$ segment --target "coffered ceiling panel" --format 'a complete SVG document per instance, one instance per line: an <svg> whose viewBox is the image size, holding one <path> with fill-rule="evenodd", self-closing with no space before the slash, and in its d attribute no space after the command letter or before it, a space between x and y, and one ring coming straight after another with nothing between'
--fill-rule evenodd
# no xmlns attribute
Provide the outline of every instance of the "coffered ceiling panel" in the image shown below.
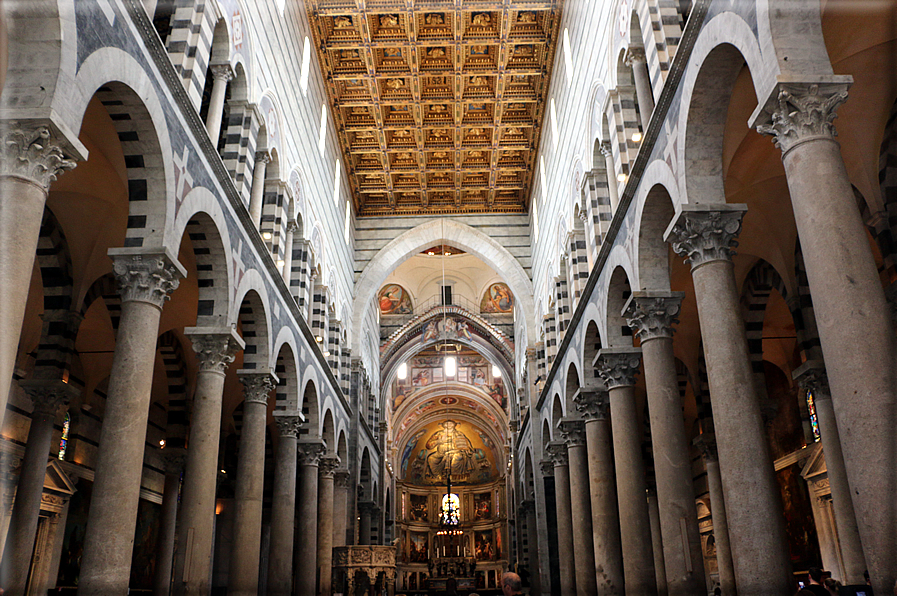
<svg viewBox="0 0 897 596"><path fill-rule="evenodd" d="M526 213L555 49L562 0L307 0L319 58L359 216L478 213Z"/></svg>

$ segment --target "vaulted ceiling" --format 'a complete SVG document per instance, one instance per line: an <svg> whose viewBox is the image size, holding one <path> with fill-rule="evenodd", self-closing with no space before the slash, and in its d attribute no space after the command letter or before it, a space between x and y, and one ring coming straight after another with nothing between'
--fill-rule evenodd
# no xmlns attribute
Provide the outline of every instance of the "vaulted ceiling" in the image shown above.
<svg viewBox="0 0 897 596"><path fill-rule="evenodd" d="M480 213L526 213L556 43L561 0L507 2L499 0L307 0L316 46L358 214L362 216Z"/></svg>

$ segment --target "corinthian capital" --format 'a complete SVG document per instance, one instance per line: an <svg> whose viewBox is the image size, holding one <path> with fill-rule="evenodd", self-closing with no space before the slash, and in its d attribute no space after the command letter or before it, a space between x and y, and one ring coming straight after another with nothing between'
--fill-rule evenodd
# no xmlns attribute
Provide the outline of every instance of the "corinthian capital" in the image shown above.
<svg viewBox="0 0 897 596"><path fill-rule="evenodd" d="M701 265L718 260L730 260L735 253L733 249L739 244L736 239L740 231L743 216L748 207L741 204L731 204L695 205L682 205L665 233L664 239L671 244L674 251L689 263L693 271Z"/></svg>
<svg viewBox="0 0 897 596"><path fill-rule="evenodd" d="M646 53L644 48L640 46L630 46L626 51L624 58L625 65L631 68L634 64L646 62Z"/></svg>
<svg viewBox="0 0 897 596"><path fill-rule="evenodd" d="M576 408L586 422L594 420L609 420L608 396L607 390L603 388L594 388L582 387L573 397Z"/></svg>
<svg viewBox="0 0 897 596"><path fill-rule="evenodd" d="M569 417L565 417L560 420L558 424L559 429L567 446L571 447L586 446L585 422L581 419Z"/></svg>
<svg viewBox="0 0 897 596"><path fill-rule="evenodd" d="M300 430L302 426L306 421L304 416L300 410L276 410L273 414L274 421L276 422L281 437L288 437L297 438Z"/></svg>
<svg viewBox="0 0 897 596"><path fill-rule="evenodd" d="M221 65L211 65L211 69L214 80L220 80L226 82L231 81L234 77L234 72L232 68L229 64L223 64Z"/></svg>
<svg viewBox="0 0 897 596"><path fill-rule="evenodd" d="M269 152L265 151L256 151L255 156L255 163L261 163L268 164L271 160L271 156Z"/></svg>
<svg viewBox="0 0 897 596"><path fill-rule="evenodd" d="M161 308L172 292L178 287L180 279L186 276L186 271L176 259L163 250L155 252L143 252L122 248L120 249L111 249L107 252L113 261L113 271L119 286L122 302L135 301L147 302Z"/></svg>
<svg viewBox="0 0 897 596"><path fill-rule="evenodd" d="M271 392L276 385L279 379L270 371L265 371L245 370L238 371L238 377L244 388L244 401L247 403L255 403L266 404Z"/></svg>
<svg viewBox="0 0 897 596"><path fill-rule="evenodd" d="M762 112L755 113L754 126L759 133L772 136L775 144L784 154L801 142L822 138L832 139L837 135L833 122L837 115L837 108L846 101L850 82L837 77L841 81L822 83L779 83L773 91L774 98L769 100Z"/></svg>
<svg viewBox="0 0 897 596"><path fill-rule="evenodd" d="M34 414L42 413L54 417L59 407L69 403L72 398L77 396L79 390L60 379L27 379L19 382L19 386L23 389L32 401Z"/></svg>
<svg viewBox="0 0 897 596"><path fill-rule="evenodd" d="M631 386L635 386L635 376L639 371L641 356L641 348L610 348L600 350L594 362L596 370L608 389Z"/></svg>
<svg viewBox="0 0 897 596"><path fill-rule="evenodd" d="M681 306L681 302L685 295L683 292L634 292L625 305L622 314L639 339L643 342L658 338L672 338L674 331L674 325L679 322L678 316Z"/></svg>
<svg viewBox="0 0 897 596"><path fill-rule="evenodd" d="M340 468L334 471L334 484L336 488L344 489L348 489L350 485L350 473L348 468Z"/></svg>
<svg viewBox="0 0 897 596"><path fill-rule="evenodd" d="M229 365L233 363L236 353L245 348L245 343L233 328L208 328L192 327L185 329L185 335L191 338L193 348L196 353L200 371L217 372L223 374Z"/></svg>
<svg viewBox="0 0 897 596"><path fill-rule="evenodd" d="M568 465L568 459L567 444L563 441L550 441L546 448L548 454L554 466L564 466Z"/></svg>
<svg viewBox="0 0 897 596"><path fill-rule="evenodd" d="M52 182L62 173L75 167L77 161L65 153L68 143L46 125L14 121L7 123L7 131L3 136L3 147L0 153L0 176L10 176L25 179L47 190Z"/></svg>
<svg viewBox="0 0 897 596"><path fill-rule="evenodd" d="M319 460L318 467L320 475L326 478L334 478L335 474L339 468L341 462L339 456L332 456L330 457L323 457Z"/></svg>
<svg viewBox="0 0 897 596"><path fill-rule="evenodd" d="M808 360L792 372L792 377L802 389L813 392L815 400L829 399L831 395L826 371L824 363L819 360Z"/></svg>
<svg viewBox="0 0 897 596"><path fill-rule="evenodd" d="M613 156L613 152L612 145L609 141L602 141L599 146L599 149L603 156L606 157Z"/></svg>
<svg viewBox="0 0 897 596"><path fill-rule="evenodd" d="M326 452L326 445L323 440L307 439L298 441L297 448L298 464L303 465L318 466L320 461Z"/></svg>

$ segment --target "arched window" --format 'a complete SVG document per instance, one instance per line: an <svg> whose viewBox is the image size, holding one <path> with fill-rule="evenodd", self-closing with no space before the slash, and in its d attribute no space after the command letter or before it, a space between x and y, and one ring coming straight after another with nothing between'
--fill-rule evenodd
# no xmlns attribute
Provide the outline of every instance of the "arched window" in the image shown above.
<svg viewBox="0 0 897 596"><path fill-rule="evenodd" d="M814 395L812 390L808 390L806 395L807 405L812 431L814 442L819 442L821 438L818 422L817 412L816 412Z"/></svg>
<svg viewBox="0 0 897 596"><path fill-rule="evenodd" d="M458 525L460 521L460 500L457 494L452 493L443 495L442 506L441 523L445 525Z"/></svg>
<svg viewBox="0 0 897 596"><path fill-rule="evenodd" d="M70 414L66 412L62 428L62 433L59 446L58 459L60 460L64 460L68 442L71 422Z"/></svg>

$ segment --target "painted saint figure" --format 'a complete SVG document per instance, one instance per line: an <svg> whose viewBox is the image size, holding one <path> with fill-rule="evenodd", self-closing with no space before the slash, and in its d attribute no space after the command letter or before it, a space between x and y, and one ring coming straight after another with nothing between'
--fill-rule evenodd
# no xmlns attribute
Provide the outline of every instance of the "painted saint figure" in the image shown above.
<svg viewBox="0 0 897 596"><path fill-rule="evenodd" d="M426 475L435 478L444 477L448 472L455 478L462 478L475 471L475 466L473 445L466 435L457 429L456 421L446 420L441 424L442 429L435 432L428 440L426 444L427 449L436 449L427 456Z"/></svg>

